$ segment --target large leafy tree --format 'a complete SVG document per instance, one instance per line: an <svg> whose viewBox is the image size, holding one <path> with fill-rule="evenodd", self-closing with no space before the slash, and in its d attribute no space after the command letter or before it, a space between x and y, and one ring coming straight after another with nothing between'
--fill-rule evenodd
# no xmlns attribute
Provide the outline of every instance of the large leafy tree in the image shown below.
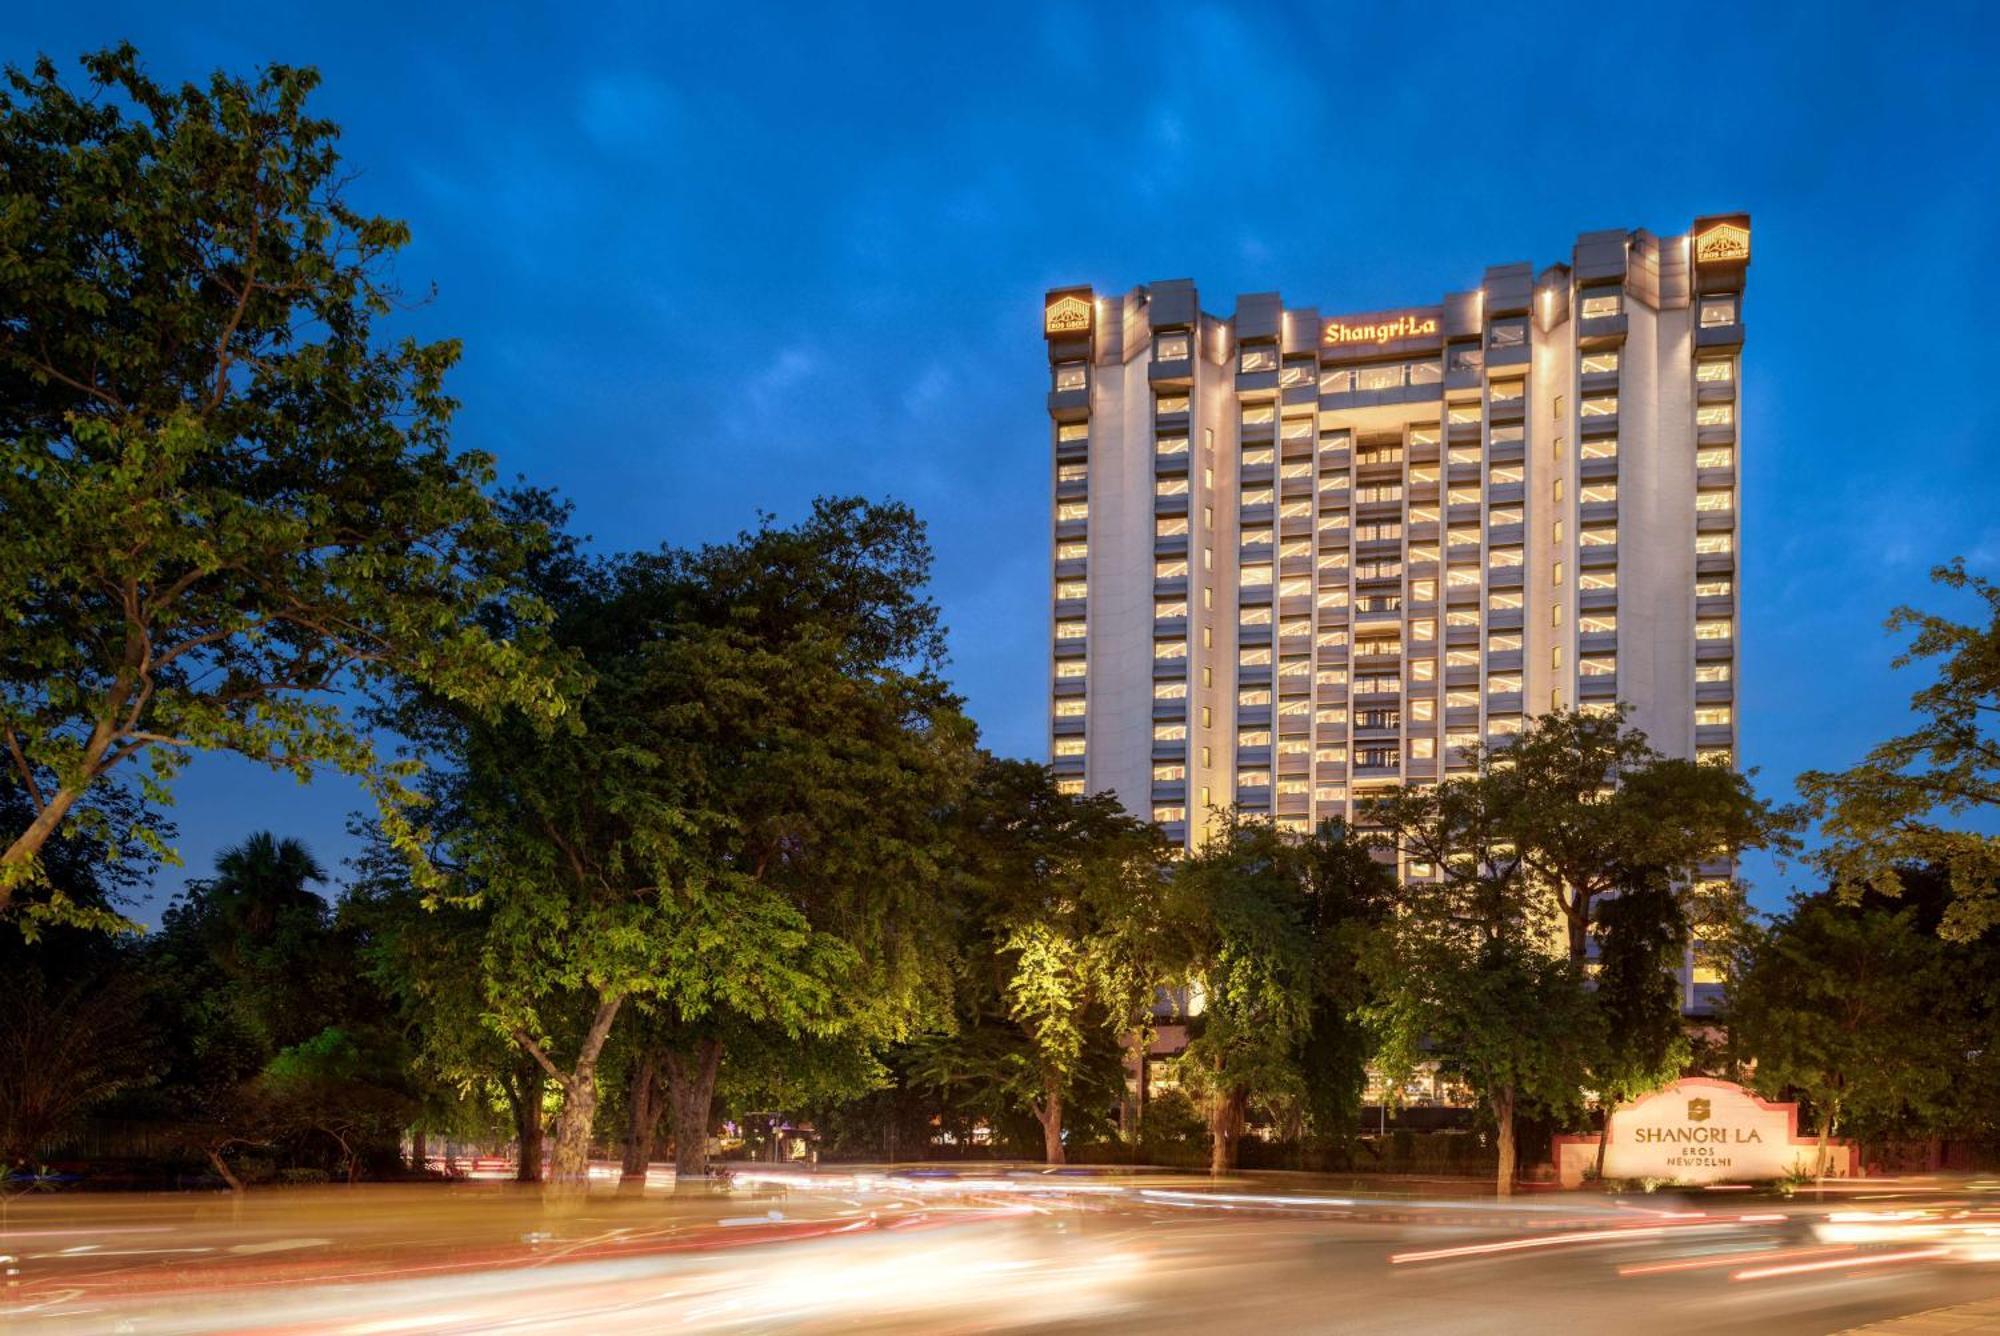
<svg viewBox="0 0 2000 1336"><path fill-rule="evenodd" d="M1874 748L1860 764L1842 772L1809 771L1798 783L1825 842L1813 857L1842 893L1852 898L1870 889L1893 895L1900 891L1905 868L1935 868L1946 877L1956 897L1939 928L1948 937L1970 940L2000 921L2000 837L1991 832L1991 816L2000 809L2000 657L2000 586L1967 571L1961 559L1934 570L1932 578L1949 589L1972 594L1981 606L1976 618L1963 622L1908 607L1897 608L1888 621L1890 632L1915 632L1896 667L1935 659L1937 679L1910 698L1919 726Z"/></svg>
<svg viewBox="0 0 2000 1336"><path fill-rule="evenodd" d="M1176 870L1170 919L1178 938L1179 973L1200 1006L1190 1018L1190 1043L1176 1066L1186 1085L1208 1098L1212 1170L1232 1170L1252 1101L1298 1105L1309 1098L1307 1054L1315 1044L1315 1024L1334 1024L1344 1009L1328 1001L1359 1000L1358 926L1382 911L1392 883L1389 876L1344 825L1330 822L1306 837L1293 836L1264 821L1230 813L1212 838Z"/></svg>
<svg viewBox="0 0 2000 1336"><path fill-rule="evenodd" d="M1951 971L1947 945L1923 928L1915 905L1845 904L1830 894L1801 897L1756 939L1729 989L1727 1015L1731 1046L1753 1063L1752 1081L1767 1094L1804 1094L1817 1116L1822 1166L1827 1138L1850 1127L1865 1134L1930 1133L1951 1124L1954 1088L1981 1061L1992 1037L1990 1013L1982 1026L1968 1006L1992 1000L1989 980L1982 999L1962 987L1975 979Z"/></svg>
<svg viewBox="0 0 2000 1336"><path fill-rule="evenodd" d="M1642 1096L1682 1075L1694 1052L1681 1012L1679 971L1685 959L1690 936L1688 919L1671 884L1627 887L1602 905L1595 928L1600 946L1592 993L1603 1020L1603 1043L1592 1065L1590 1084L1602 1105L1597 1168L1602 1173L1610 1113L1616 1104Z"/></svg>
<svg viewBox="0 0 2000 1336"><path fill-rule="evenodd" d="M426 697L404 730L451 764L436 823L418 836L435 851L424 874L431 894L479 914L484 1020L529 1053L561 1091L552 1176L569 1186L582 1181L599 1098L599 1066L617 1016L636 997L669 1040L659 1056L682 1174L692 1180L705 1170L707 1122L731 1031L748 1024L796 1036L902 1035L942 981L935 888L943 849L942 819L969 769L970 729L937 673L943 646L935 609L921 594L930 556L920 526L903 506L821 501L806 521L788 529L769 522L727 544L588 564L558 572L556 636L587 665L594 684L569 728L542 732L515 718L486 721Z"/></svg>
<svg viewBox="0 0 2000 1336"><path fill-rule="evenodd" d="M1166 847L1155 827L1126 815L1113 794L1075 797L1062 793L1046 766L988 757L954 822L957 903L963 916L957 1027L924 1044L921 1072L930 1086L978 1104L998 1123L1008 1112L1027 1111L1040 1127L1045 1160L1063 1164L1065 1125L1080 1099L1117 1098L1120 1041L1146 1028L1156 986L1170 972L1170 938L1164 924Z"/></svg>
<svg viewBox="0 0 2000 1336"><path fill-rule="evenodd" d="M528 615L513 638L496 636L472 614L500 593L519 538L494 516L488 457L451 448L444 376L459 354L456 343L386 342L374 329L397 296L386 268L408 229L348 204L334 125L307 112L315 72L276 64L247 79L217 72L204 86L166 87L148 78L129 45L84 57L86 88L66 86L49 60L8 72L0 92L0 513L10 537L0 548L0 751L33 807L31 819L0 831L0 912L21 901L42 917L63 915L62 901L36 894L50 837L90 807L88 796L130 772L156 801L191 752L226 749L303 778L325 764L364 776L392 806L401 796L396 777L330 692L371 689L400 674L474 710L518 706L546 718L562 708L557 677L537 652Z"/></svg>

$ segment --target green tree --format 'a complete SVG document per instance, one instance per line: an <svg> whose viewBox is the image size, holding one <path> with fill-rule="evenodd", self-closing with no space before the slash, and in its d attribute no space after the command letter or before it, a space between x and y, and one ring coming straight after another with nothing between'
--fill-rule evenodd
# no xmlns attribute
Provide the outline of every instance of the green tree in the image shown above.
<svg viewBox="0 0 2000 1336"><path fill-rule="evenodd" d="M1306 838L1288 835L1267 822L1231 812L1208 842L1181 864L1174 878L1170 920L1177 934L1181 976L1190 991L1190 1042L1176 1065L1184 1083L1208 1099L1212 1172L1232 1170L1252 1100L1298 1105L1308 1096L1306 1054L1313 1043L1315 1022L1330 1015L1323 1001L1352 995L1359 978L1354 924L1379 911L1391 883L1388 874L1341 823L1328 823Z"/></svg>
<svg viewBox="0 0 2000 1336"><path fill-rule="evenodd" d="M361 213L345 202L336 126L306 112L316 73L274 64L248 80L217 72L204 87L155 84L126 45L84 57L87 89L65 87L50 60L8 71L0 97L0 508L11 537L0 549L0 742L34 814L0 834L0 912L23 899L34 916L62 917L62 901L33 897L48 841L95 791L127 774L156 802L192 752L224 749L301 777L329 765L363 776L393 816L403 795L397 769L380 764L368 735L329 691L370 692L403 675L475 710L521 707L544 719L562 710L561 674L538 652L532 608L522 608L517 638L495 637L473 615L501 592L521 541L494 515L487 456L452 450L443 377L459 353L454 342L385 344L373 328L398 296L385 270L409 234L402 223Z"/></svg>
<svg viewBox="0 0 2000 1336"><path fill-rule="evenodd" d="M1569 1116L1581 1107L1583 1085L1601 1048L1601 1017L1587 990L1583 967L1558 950L1564 928L1558 902L1531 882L1491 785L1481 776L1449 779L1424 789L1406 788L1371 805L1368 818L1381 824L1385 840L1425 873L1406 880L1397 912L1385 918L1367 954L1374 994L1363 1010L1379 1041L1377 1060L1391 1088L1401 1088L1428 1053L1471 1086L1494 1122L1498 1143L1497 1192L1511 1195L1516 1171L1516 1119L1528 1113Z"/></svg>
<svg viewBox="0 0 2000 1336"><path fill-rule="evenodd" d="M964 1029L997 1024L1009 1033L968 1048L963 1035L946 1033L933 1044L933 1076L944 1076L976 1047L997 1049L998 1065L958 1078L996 1081L1004 1098L1031 1113L1040 1127L1046 1162L1064 1163L1065 1113L1086 1090L1117 1095L1119 1040L1146 1029L1155 989L1170 967L1163 925L1166 847L1156 828L1126 815L1113 794L1075 797L1063 793L1045 765L986 758L957 822L959 895L970 929L964 951Z"/></svg>
<svg viewBox="0 0 2000 1336"><path fill-rule="evenodd" d="M1822 1172L1827 1139L1850 1126L1868 1136L1900 1131L1928 1132L1948 1120L1953 1088L1971 1058L1964 1029L1951 1021L1962 1000L1954 994L1944 944L1918 926L1916 906L1852 905L1821 895L1795 898L1789 911L1758 937L1728 991L1726 1016L1732 1048L1754 1064L1752 1082L1768 1096L1795 1090L1809 1101L1818 1123Z"/></svg>
<svg viewBox="0 0 2000 1336"><path fill-rule="evenodd" d="M1905 868L1934 868L1947 877L1956 897L1939 928L1948 938L1973 939L2000 920L2000 837L1991 832L1991 815L2000 809L2000 736L1993 727L2000 710L2000 586L1967 572L1961 558L1933 571L1933 579L1951 590L1972 593L1982 605L1979 619L1961 622L1908 607L1897 608L1887 622L1889 631L1915 633L1895 667L1937 659L1937 679L1910 698L1919 726L1872 749L1861 763L1843 772L1808 771L1798 784L1824 841L1813 860L1850 899L1870 889L1894 896L1900 891Z"/></svg>
<svg viewBox="0 0 2000 1336"><path fill-rule="evenodd" d="M1596 928L1600 948L1592 993L1602 1019L1604 1042L1592 1065L1590 1083L1602 1105L1597 1168L1602 1173L1610 1112L1618 1103L1640 1097L1681 1076L1694 1054L1681 1011L1679 974L1689 943L1689 924L1672 885L1626 887L1601 905Z"/></svg>

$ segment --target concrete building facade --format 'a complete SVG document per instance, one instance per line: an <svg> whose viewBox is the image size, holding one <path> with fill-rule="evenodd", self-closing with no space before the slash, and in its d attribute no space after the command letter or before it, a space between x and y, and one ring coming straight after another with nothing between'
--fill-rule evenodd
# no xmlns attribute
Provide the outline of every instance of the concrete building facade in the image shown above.
<svg viewBox="0 0 2000 1336"><path fill-rule="evenodd" d="M1580 235L1567 264L1493 266L1477 288L1406 309L1329 317L1266 293L1240 295L1229 317L1205 313L1191 280L1155 282L1114 297L1078 287L1050 292L1044 304L1054 476L1051 761L1072 791L1108 791L1188 845L1200 842L1212 810L1233 804L1302 830L1386 786L1434 781L1471 765L1466 746L1502 740L1546 708L1631 706L1631 721L1668 754L1735 760L1739 518L1737 426L1750 220L1741 214L1700 218L1681 236L1610 230Z"/></svg>

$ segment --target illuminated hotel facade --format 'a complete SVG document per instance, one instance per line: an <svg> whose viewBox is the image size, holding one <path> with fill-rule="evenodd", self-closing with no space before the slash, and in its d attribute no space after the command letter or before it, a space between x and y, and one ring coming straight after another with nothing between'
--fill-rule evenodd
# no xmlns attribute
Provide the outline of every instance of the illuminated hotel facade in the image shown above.
<svg viewBox="0 0 2000 1336"><path fill-rule="evenodd" d="M1269 293L1240 295L1228 318L1204 313L1191 280L1156 282L1113 297L1080 287L1049 292L1044 306L1054 478L1051 760L1066 789L1111 792L1184 843L1198 844L1213 810L1233 804L1302 830L1389 785L1431 782L1469 768L1468 744L1504 739L1545 708L1631 706L1630 719L1665 753L1734 762L1736 741L1739 524L1738 411L1749 219L1704 217L1679 237L1618 230L1580 235L1566 265L1490 267L1479 287L1412 309L1328 318Z"/></svg>

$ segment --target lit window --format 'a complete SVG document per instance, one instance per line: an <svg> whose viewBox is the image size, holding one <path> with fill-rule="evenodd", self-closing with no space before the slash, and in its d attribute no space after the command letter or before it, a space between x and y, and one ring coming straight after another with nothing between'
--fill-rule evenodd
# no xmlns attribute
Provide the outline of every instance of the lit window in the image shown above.
<svg viewBox="0 0 2000 1336"><path fill-rule="evenodd" d="M1168 661L1184 659L1187 653L1187 642L1183 640L1161 640L1155 642L1153 657L1155 661Z"/></svg>
<svg viewBox="0 0 2000 1336"><path fill-rule="evenodd" d="M1617 628L1617 616L1612 613L1592 613L1579 615L1578 628L1580 635L1616 633Z"/></svg>
<svg viewBox="0 0 2000 1336"><path fill-rule="evenodd" d="M1615 416L1618 411L1618 398L1615 394L1585 397L1581 402L1581 416L1585 418Z"/></svg>
<svg viewBox="0 0 2000 1336"><path fill-rule="evenodd" d="M1729 619L1697 619L1695 626L1695 637L1699 640L1729 640L1733 634L1733 622Z"/></svg>
<svg viewBox="0 0 2000 1336"><path fill-rule="evenodd" d="M1299 578L1289 578L1280 582L1279 589L1280 597L1288 599L1310 597L1313 591L1313 582L1309 576Z"/></svg>
<svg viewBox="0 0 2000 1336"><path fill-rule="evenodd" d="M1085 748L1085 741L1081 738L1059 738L1054 741L1053 753L1059 757L1080 756L1084 754Z"/></svg>
<svg viewBox="0 0 2000 1336"><path fill-rule="evenodd" d="M1155 783L1168 783L1184 781L1186 774L1185 764L1177 763L1157 763L1152 766L1152 778Z"/></svg>
<svg viewBox="0 0 2000 1336"><path fill-rule="evenodd" d="M1497 591L1489 593L1487 604L1489 611L1520 610L1523 606L1522 595L1518 592Z"/></svg>
<svg viewBox="0 0 2000 1336"><path fill-rule="evenodd" d="M1733 423L1733 405L1726 403L1700 405L1696 411L1696 422L1698 426L1705 427L1729 426Z"/></svg>
<svg viewBox="0 0 2000 1336"><path fill-rule="evenodd" d="M1434 699L1420 697L1412 700L1410 704L1410 716L1413 721L1422 722L1434 721L1436 704Z"/></svg>
<svg viewBox="0 0 2000 1336"><path fill-rule="evenodd" d="M1241 569L1240 583L1245 587L1269 587L1272 582L1272 567L1268 564L1244 565Z"/></svg>
<svg viewBox="0 0 2000 1336"><path fill-rule="evenodd" d="M1177 332L1156 334L1154 345L1154 361L1180 361L1189 359L1191 355L1191 340L1189 334Z"/></svg>
<svg viewBox="0 0 2000 1336"><path fill-rule="evenodd" d="M1694 710L1694 721L1697 726L1726 726L1732 722L1732 712L1729 706L1713 706L1711 707L1700 707Z"/></svg>
<svg viewBox="0 0 2000 1336"><path fill-rule="evenodd" d="M1268 687L1242 687L1237 694L1239 707L1250 708L1269 706L1273 695Z"/></svg>
<svg viewBox="0 0 2000 1336"><path fill-rule="evenodd" d="M1059 793L1065 796L1081 796L1084 791L1084 781L1080 778L1065 778L1057 780L1057 788Z"/></svg>
<svg viewBox="0 0 2000 1336"><path fill-rule="evenodd" d="M1595 525L1580 527L1578 531L1579 545L1584 547L1616 545L1618 537L1618 530L1616 525Z"/></svg>
<svg viewBox="0 0 2000 1336"><path fill-rule="evenodd" d="M1164 459L1186 455L1189 448L1189 439L1184 435L1159 436L1156 446L1156 454Z"/></svg>
<svg viewBox="0 0 2000 1336"><path fill-rule="evenodd" d="M1058 392L1081 391L1087 386L1087 365L1081 362L1059 363L1054 369L1054 389Z"/></svg>
<svg viewBox="0 0 2000 1336"><path fill-rule="evenodd" d="M1508 673L1506 674L1490 674L1487 680L1487 692L1494 695L1517 694L1522 690L1522 676L1518 673Z"/></svg>
<svg viewBox="0 0 2000 1336"><path fill-rule="evenodd" d="M1453 567L1448 570L1446 582L1448 588L1460 588L1477 587L1481 582L1481 573L1477 567Z"/></svg>
<svg viewBox="0 0 2000 1336"><path fill-rule="evenodd" d="M1089 512L1088 501L1064 501L1057 506L1057 522L1079 521L1087 519Z"/></svg>
<svg viewBox="0 0 2000 1336"><path fill-rule="evenodd" d="M1161 417L1183 415L1189 413L1189 397L1185 394L1162 394L1156 397L1155 409L1156 415Z"/></svg>
<svg viewBox="0 0 2000 1336"><path fill-rule="evenodd" d="M1087 597L1088 586L1086 581L1060 581L1056 587L1056 598L1064 600L1082 599Z"/></svg>
<svg viewBox="0 0 2000 1336"><path fill-rule="evenodd" d="M1156 519L1156 537L1167 537L1186 536L1190 530L1186 516L1175 516Z"/></svg>
<svg viewBox="0 0 2000 1336"><path fill-rule="evenodd" d="M1286 418L1282 424L1280 434L1282 440L1289 442L1309 441L1313 434L1313 419L1304 417Z"/></svg>
<svg viewBox="0 0 2000 1336"><path fill-rule="evenodd" d="M1589 459L1615 458L1618 452L1618 444L1615 438L1584 439L1579 448L1581 458Z"/></svg>
<svg viewBox="0 0 2000 1336"><path fill-rule="evenodd" d="M1447 421L1455 425L1477 424L1481 419L1481 406L1476 400L1463 403L1448 404L1446 412Z"/></svg>
<svg viewBox="0 0 2000 1336"><path fill-rule="evenodd" d="M1728 747L1697 747L1696 759L1698 763L1719 766L1726 768L1733 766L1733 750Z"/></svg>
<svg viewBox="0 0 2000 1336"><path fill-rule="evenodd" d="M1156 495L1163 496L1186 496L1189 491L1189 483L1186 477L1171 477L1156 480Z"/></svg>
<svg viewBox="0 0 2000 1336"><path fill-rule="evenodd" d="M1726 662L1697 664L1695 671L1695 682L1700 683L1724 683L1732 680L1732 665Z"/></svg>
<svg viewBox="0 0 2000 1336"><path fill-rule="evenodd" d="M1698 512L1727 512L1733 510L1733 492L1725 489L1699 491L1696 496L1695 507Z"/></svg>
<svg viewBox="0 0 2000 1336"><path fill-rule="evenodd" d="M1495 349L1523 347L1527 341L1527 327L1525 319L1513 319L1494 322L1488 329L1488 346Z"/></svg>
<svg viewBox="0 0 2000 1336"><path fill-rule="evenodd" d="M1087 423L1063 423L1057 425L1057 439L1061 442L1088 440L1089 428Z"/></svg>
<svg viewBox="0 0 2000 1336"><path fill-rule="evenodd" d="M1060 679L1073 679L1085 676L1086 670L1086 661L1080 658L1058 660L1055 667L1055 676Z"/></svg>
<svg viewBox="0 0 2000 1336"><path fill-rule="evenodd" d="M1160 722L1153 725L1153 737L1156 742L1167 742L1184 741L1187 736L1187 726L1183 723L1174 723Z"/></svg>
<svg viewBox="0 0 2000 1336"><path fill-rule="evenodd" d="M1516 484L1523 482L1523 467L1518 464L1495 464L1490 469L1489 480L1494 486Z"/></svg>
<svg viewBox="0 0 2000 1336"><path fill-rule="evenodd" d="M1086 623L1080 620L1067 620L1056 623L1055 633L1056 639L1071 639L1080 638L1085 635Z"/></svg>
<svg viewBox="0 0 2000 1336"><path fill-rule="evenodd" d="M1287 388L1309 385L1314 381L1315 363L1312 358L1286 358L1281 368L1279 382L1280 386Z"/></svg>
<svg viewBox="0 0 2000 1336"><path fill-rule="evenodd" d="M1239 352L1239 371L1246 373L1251 373L1275 370L1278 364L1278 356L1275 348L1259 346L1245 346Z"/></svg>
<svg viewBox="0 0 2000 1336"><path fill-rule="evenodd" d="M1522 524L1524 516L1522 508L1518 506L1494 507L1489 511L1488 520L1490 527L1501 527Z"/></svg>
<svg viewBox="0 0 2000 1336"><path fill-rule="evenodd" d="M1587 293L1582 296L1580 306L1581 318L1587 320L1616 316L1622 312L1622 292L1605 292Z"/></svg>
<svg viewBox="0 0 2000 1336"><path fill-rule="evenodd" d="M1596 482L1583 485L1579 490L1578 500L1582 504L1611 503L1617 500L1618 490L1616 482Z"/></svg>
<svg viewBox="0 0 2000 1336"><path fill-rule="evenodd" d="M1080 560L1088 557L1088 541L1078 540L1066 540L1058 543L1056 550L1056 558L1063 561Z"/></svg>
<svg viewBox="0 0 2000 1336"><path fill-rule="evenodd" d="M1697 381L1701 383L1732 383L1734 379L1734 361L1728 358L1705 358L1697 361L1695 375Z"/></svg>
<svg viewBox="0 0 2000 1336"><path fill-rule="evenodd" d="M1276 418L1275 406L1267 404L1261 405L1248 405L1241 408L1240 423L1246 427L1274 425Z"/></svg>
<svg viewBox="0 0 2000 1336"><path fill-rule="evenodd" d="M1734 294L1702 297L1699 309L1699 325L1704 328L1733 325L1737 322L1737 300Z"/></svg>
<svg viewBox="0 0 2000 1336"><path fill-rule="evenodd" d="M1488 565L1495 568L1520 567L1523 563L1523 549L1519 547L1496 547L1488 549Z"/></svg>
<svg viewBox="0 0 2000 1336"><path fill-rule="evenodd" d="M1580 676L1586 677L1615 675L1617 664L1616 655L1588 655L1577 658L1577 670Z"/></svg>
<svg viewBox="0 0 2000 1336"><path fill-rule="evenodd" d="M1488 639L1487 648L1489 653L1501 653L1520 652L1523 647L1523 639L1519 633L1493 632Z"/></svg>
<svg viewBox="0 0 2000 1336"><path fill-rule="evenodd" d="M1242 647L1239 652L1239 664L1246 667L1271 665L1272 659L1272 651L1268 646Z"/></svg>
<svg viewBox="0 0 2000 1336"><path fill-rule="evenodd" d="M1184 579L1188 573L1188 562L1184 559L1156 561L1155 565L1155 578L1160 581L1178 579Z"/></svg>
<svg viewBox="0 0 2000 1336"><path fill-rule="evenodd" d="M1065 718L1080 717L1084 715L1086 706L1084 700L1077 698L1067 698L1054 701L1054 713L1056 717Z"/></svg>
<svg viewBox="0 0 2000 1336"><path fill-rule="evenodd" d="M1594 374L1615 373L1619 368L1619 354L1615 351L1602 351L1583 354L1580 369L1584 375Z"/></svg>
<svg viewBox="0 0 2000 1336"><path fill-rule="evenodd" d="M1268 769L1246 769L1238 772L1237 785L1239 789L1264 789L1270 786L1270 773Z"/></svg>
<svg viewBox="0 0 2000 1336"><path fill-rule="evenodd" d="M1274 461L1275 453L1269 445L1245 446L1241 452L1241 464L1247 468L1270 465Z"/></svg>
<svg viewBox="0 0 2000 1336"><path fill-rule="evenodd" d="M1155 805L1152 809L1152 819L1155 823L1164 824L1180 823L1184 821L1186 816L1186 810L1184 805Z"/></svg>
<svg viewBox="0 0 2000 1336"><path fill-rule="evenodd" d="M1725 554L1733 552L1733 536L1727 533L1706 533L1697 535L1695 542L1695 553L1702 555Z"/></svg>
<svg viewBox="0 0 2000 1336"><path fill-rule="evenodd" d="M1520 715L1499 715L1488 718L1487 731L1489 736L1508 736L1518 734L1521 728L1522 721Z"/></svg>
<svg viewBox="0 0 2000 1336"><path fill-rule="evenodd" d="M1404 369L1401 363L1388 365L1357 368L1355 380L1356 388L1361 391L1375 391L1400 388L1404 382Z"/></svg>
<svg viewBox="0 0 2000 1336"><path fill-rule="evenodd" d="M1244 526L1240 531L1241 546L1246 548L1271 545L1273 538L1273 529L1267 525Z"/></svg>
<svg viewBox="0 0 2000 1336"><path fill-rule="evenodd" d="M1615 590L1617 586L1617 575L1615 570L1600 570L1583 571L1579 579L1579 588L1586 590Z"/></svg>
<svg viewBox="0 0 2000 1336"><path fill-rule="evenodd" d="M1698 450L1696 456L1697 469L1726 469L1733 468L1734 457L1732 447L1705 447Z"/></svg>
<svg viewBox="0 0 2000 1336"><path fill-rule="evenodd" d="M1498 403L1513 403L1521 401L1525 396L1525 381L1517 380L1493 381L1489 387L1489 396L1492 401Z"/></svg>
<svg viewBox="0 0 2000 1336"><path fill-rule="evenodd" d="M1698 598L1715 597L1727 597L1733 595L1733 581L1727 577L1698 580L1695 586L1695 593Z"/></svg>
<svg viewBox="0 0 2000 1336"><path fill-rule="evenodd" d="M1176 700L1185 699L1187 694L1187 683L1183 680L1155 681L1152 692L1154 700Z"/></svg>
<svg viewBox="0 0 2000 1336"><path fill-rule="evenodd" d="M1409 363L1407 369L1409 383L1413 385L1438 384L1442 379L1442 364L1436 360L1426 360Z"/></svg>

